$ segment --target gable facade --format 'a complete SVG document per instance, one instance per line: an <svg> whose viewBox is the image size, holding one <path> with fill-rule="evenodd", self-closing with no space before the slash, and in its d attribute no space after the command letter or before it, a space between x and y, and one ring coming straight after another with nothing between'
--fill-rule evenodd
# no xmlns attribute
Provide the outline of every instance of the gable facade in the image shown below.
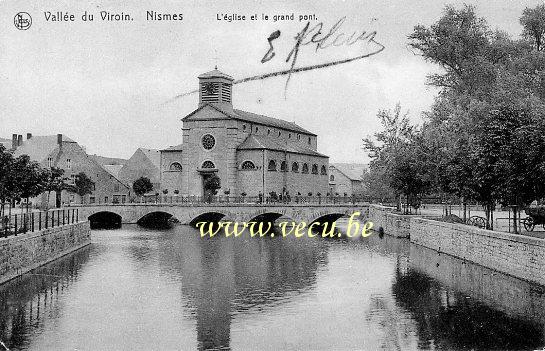
<svg viewBox="0 0 545 351"><path fill-rule="evenodd" d="M170 148L161 151L161 186L172 195L177 189L180 195L189 196L204 196L203 182L205 178L215 173L220 179L222 187L219 194L258 196L259 193L268 195L273 190L276 194L305 195L318 193L325 195L327 191L328 181L327 175L328 157L317 152L317 136L294 123L248 112L234 109L230 100L225 102L221 96L215 98L217 102L212 102L214 90L210 86L218 75L218 87L225 87L228 76L216 70L201 76L206 76L206 93L201 91L200 96L207 95L207 101L200 101L197 109L182 119L183 123L182 144L177 148ZM181 169L172 169L172 163L180 163ZM203 90L203 78L199 86ZM297 163L296 171L292 166Z"/></svg>

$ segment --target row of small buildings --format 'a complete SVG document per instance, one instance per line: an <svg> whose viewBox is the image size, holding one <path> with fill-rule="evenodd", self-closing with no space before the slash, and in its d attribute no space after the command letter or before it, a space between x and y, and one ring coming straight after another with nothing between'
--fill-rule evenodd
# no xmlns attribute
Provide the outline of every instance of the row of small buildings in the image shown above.
<svg viewBox="0 0 545 351"><path fill-rule="evenodd" d="M204 184L213 174L221 179L220 194L257 196L271 193L296 195L349 196L365 192L362 179L366 166L362 164L329 164L329 157L317 151L317 135L292 122L253 113L234 108L231 101L233 78L216 70L199 76L199 107L182 119L182 144L158 150L140 148L128 159L111 158L88 154L77 142L62 134L50 136L33 136L30 132L24 135L13 134L11 139L0 139L7 149L11 149L15 156L26 154L44 167L55 167L63 169L68 180L73 182L77 173L84 172L95 184L94 191L83 200L76 194L64 191L49 198L50 206L59 206L69 203L123 203L135 197L132 187L135 180L141 177L150 178L154 188L151 193L185 196L205 196L207 191ZM44 194L37 202L43 203L48 198Z"/></svg>

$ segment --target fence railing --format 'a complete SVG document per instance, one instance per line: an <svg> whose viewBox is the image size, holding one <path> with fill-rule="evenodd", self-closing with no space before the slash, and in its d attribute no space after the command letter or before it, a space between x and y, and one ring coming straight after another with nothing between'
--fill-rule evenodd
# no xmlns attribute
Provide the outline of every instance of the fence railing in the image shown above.
<svg viewBox="0 0 545 351"><path fill-rule="evenodd" d="M204 204L269 204L273 205L292 204L347 204L366 203L375 200L368 197L358 195L348 196L305 196L299 195L279 197L279 196L274 197L268 196L231 196L225 195L203 196L160 195L155 195L151 196L134 197L124 202L120 201L97 201L83 204L84 205L113 205L136 204ZM70 204L70 206L81 206L82 204Z"/></svg>
<svg viewBox="0 0 545 351"><path fill-rule="evenodd" d="M57 209L45 211L22 213L7 215L0 218L0 237L6 237L12 235L16 235L29 232L33 232L75 223L79 221L79 209Z"/></svg>

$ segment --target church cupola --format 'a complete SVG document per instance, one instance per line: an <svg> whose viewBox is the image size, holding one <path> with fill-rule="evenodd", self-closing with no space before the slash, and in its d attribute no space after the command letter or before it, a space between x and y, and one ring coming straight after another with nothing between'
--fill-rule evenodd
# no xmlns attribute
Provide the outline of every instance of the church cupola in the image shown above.
<svg viewBox="0 0 545 351"><path fill-rule="evenodd" d="M217 67L212 71L202 74L198 76L199 80L199 106L208 103L223 103L232 105L232 87L234 79L230 76L219 71L218 72Z"/></svg>

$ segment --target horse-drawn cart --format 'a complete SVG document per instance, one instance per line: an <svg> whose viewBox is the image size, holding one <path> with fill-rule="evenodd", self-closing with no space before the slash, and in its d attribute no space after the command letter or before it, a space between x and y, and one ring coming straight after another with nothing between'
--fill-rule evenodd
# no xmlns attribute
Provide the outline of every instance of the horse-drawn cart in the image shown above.
<svg viewBox="0 0 545 351"><path fill-rule="evenodd" d="M528 231L533 231L536 225L542 225L545 230L545 206L532 206L525 209L525 212L528 216L522 220L525 229Z"/></svg>

